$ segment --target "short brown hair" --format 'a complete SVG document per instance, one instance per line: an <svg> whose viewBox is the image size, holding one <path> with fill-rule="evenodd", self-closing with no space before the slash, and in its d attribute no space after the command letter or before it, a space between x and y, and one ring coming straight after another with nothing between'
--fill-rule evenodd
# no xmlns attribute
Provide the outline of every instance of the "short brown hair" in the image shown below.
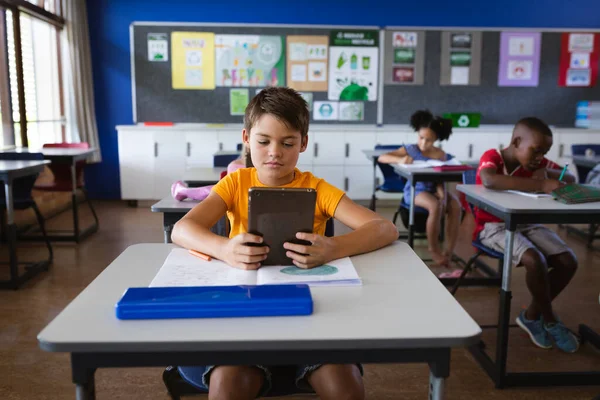
<svg viewBox="0 0 600 400"><path fill-rule="evenodd" d="M297 130L301 133L302 138L307 137L309 122L309 114L307 102L304 99L296 90L286 87L269 87L260 91L250 102L245 110L244 123L244 127L249 134L250 130L263 115L269 114L285 124L289 128Z"/></svg>

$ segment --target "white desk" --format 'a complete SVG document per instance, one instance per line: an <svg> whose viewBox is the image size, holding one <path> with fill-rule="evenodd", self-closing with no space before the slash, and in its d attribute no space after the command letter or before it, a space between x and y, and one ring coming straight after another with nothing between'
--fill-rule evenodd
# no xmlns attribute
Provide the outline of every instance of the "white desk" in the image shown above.
<svg viewBox="0 0 600 400"><path fill-rule="evenodd" d="M7 239L9 250L9 261L10 279L6 281L0 281L0 288L8 288L15 289L39 272L48 268L52 260L52 254L51 245L48 243L50 255L49 259L44 261L27 265L27 272L20 276L18 270L18 261L16 249L17 241L17 229L14 220L13 180L28 176L36 176L43 170L45 165L51 162L44 160L0 160L0 180L4 181L5 203L7 214ZM0 212L5 212L1 209Z"/></svg>
<svg viewBox="0 0 600 400"><path fill-rule="evenodd" d="M549 224L572 223L600 223L600 202L572 205L566 205L549 198L543 198L537 199L516 194L489 190L480 185L458 185L457 189L465 194L468 202L485 211L505 221L507 232L505 238L505 252L501 290L499 299L500 305L495 363L485 352L483 346L472 346L471 352L498 387L511 386L585 385L596 385L600 383L600 371L594 372L587 371L579 373L506 373L506 366L508 343L511 296L512 253L515 231L518 225L534 223ZM598 339L588 327L581 325L579 330L581 335L598 344Z"/></svg>
<svg viewBox="0 0 600 400"><path fill-rule="evenodd" d="M443 399L444 379L449 376L450 348L470 346L478 342L481 332L479 327L435 277L406 243L396 242L385 249L351 258L364 283L362 287L332 287L312 288L314 314L310 316L292 317L189 319L120 321L115 316L115 304L128 287L148 286L174 245L158 244L140 244L129 247L110 265L38 335L39 346L46 351L71 353L72 372L78 400L94 399L94 373L97 368L179 365L228 364L249 365L253 364L338 363L375 363L424 362L430 365L431 399Z"/></svg>

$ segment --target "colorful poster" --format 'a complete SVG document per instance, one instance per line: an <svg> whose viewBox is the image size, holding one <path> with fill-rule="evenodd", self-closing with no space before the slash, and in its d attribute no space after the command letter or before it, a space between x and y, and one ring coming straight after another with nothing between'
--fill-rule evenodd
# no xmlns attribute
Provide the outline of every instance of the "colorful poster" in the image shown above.
<svg viewBox="0 0 600 400"><path fill-rule="evenodd" d="M391 47L391 53L386 53L384 60L384 82L387 84L399 84L406 85L423 84L424 76L424 45L425 37L424 32L418 31L405 32L399 31L386 31L385 38L385 48Z"/></svg>
<svg viewBox="0 0 600 400"><path fill-rule="evenodd" d="M249 102L249 89L230 89L230 114L235 116L236 115L245 115L245 110Z"/></svg>
<svg viewBox="0 0 600 400"><path fill-rule="evenodd" d="M563 33L561 40L561 51L559 71L559 86L564 87L592 87L596 84L598 73L600 53L600 34L594 33Z"/></svg>
<svg viewBox="0 0 600 400"><path fill-rule="evenodd" d="M329 40L328 36L302 36L292 35L287 37L287 86L300 91L328 91L327 74L328 50L328 44Z"/></svg>
<svg viewBox="0 0 600 400"><path fill-rule="evenodd" d="M216 85L227 87L252 87L285 86L285 44L282 36L244 35L215 35L216 70Z"/></svg>
<svg viewBox="0 0 600 400"><path fill-rule="evenodd" d="M364 120L364 102L339 102L339 120L344 121L360 121Z"/></svg>
<svg viewBox="0 0 600 400"><path fill-rule="evenodd" d="M172 59L172 85L173 89L190 89L213 90L215 86L214 41L215 34L211 33L187 32L171 32Z"/></svg>
<svg viewBox="0 0 600 400"><path fill-rule="evenodd" d="M148 51L148 61L155 62L164 62L168 61L168 37L166 33L150 33L147 35Z"/></svg>
<svg viewBox="0 0 600 400"><path fill-rule="evenodd" d="M481 78L481 61L482 33L473 31L465 32L459 32L447 31L441 33L440 76L440 85L479 85Z"/></svg>
<svg viewBox="0 0 600 400"><path fill-rule="evenodd" d="M313 120L338 120L339 106L339 102L323 101L315 101L313 105Z"/></svg>
<svg viewBox="0 0 600 400"><path fill-rule="evenodd" d="M533 87L538 86L539 80L541 33L513 32L501 32L498 83L499 86L528 87Z"/></svg>
<svg viewBox="0 0 600 400"><path fill-rule="evenodd" d="M379 34L377 30L359 31L332 31L330 38L328 96L328 100L369 101L377 101L378 64L379 54L378 44Z"/></svg>

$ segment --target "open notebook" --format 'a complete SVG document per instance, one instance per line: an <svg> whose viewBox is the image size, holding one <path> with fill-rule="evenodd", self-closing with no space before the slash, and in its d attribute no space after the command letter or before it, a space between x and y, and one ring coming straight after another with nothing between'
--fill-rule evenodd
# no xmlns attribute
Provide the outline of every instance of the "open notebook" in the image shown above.
<svg viewBox="0 0 600 400"><path fill-rule="evenodd" d="M417 169L430 168L446 166L459 166L464 165L456 159L452 159L447 161L444 161L431 159L426 161L421 161L417 160L410 164L398 164L400 167L410 169Z"/></svg>
<svg viewBox="0 0 600 400"><path fill-rule="evenodd" d="M329 285L338 286L359 285L363 284L349 257L334 260L325 265L310 269L301 269L294 266L265 266L256 271L245 271L234 268L219 260L206 261L191 255L184 249L177 248L172 250L150 285L150 287L197 286L221 286L285 284L307 284L311 286L320 286Z"/></svg>

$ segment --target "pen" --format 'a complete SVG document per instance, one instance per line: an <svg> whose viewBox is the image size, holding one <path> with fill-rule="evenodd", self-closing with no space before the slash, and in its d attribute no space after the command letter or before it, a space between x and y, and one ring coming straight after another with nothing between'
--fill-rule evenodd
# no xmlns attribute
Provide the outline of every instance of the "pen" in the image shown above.
<svg viewBox="0 0 600 400"><path fill-rule="evenodd" d="M566 163L560 175L558 180L561 181L562 181L563 178L566 172L567 168L569 164L570 163Z"/></svg>
<svg viewBox="0 0 600 400"><path fill-rule="evenodd" d="M207 261L211 261L212 259L211 257L203 253L199 252L195 250L190 249L189 252L192 255L198 257Z"/></svg>

